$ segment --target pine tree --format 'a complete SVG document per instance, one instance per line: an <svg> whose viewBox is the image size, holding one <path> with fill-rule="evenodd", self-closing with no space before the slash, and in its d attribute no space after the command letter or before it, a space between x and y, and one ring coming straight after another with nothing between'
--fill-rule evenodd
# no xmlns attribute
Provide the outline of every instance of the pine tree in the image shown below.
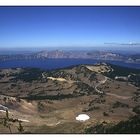
<svg viewBox="0 0 140 140"><path fill-rule="evenodd" d="M21 134L22 133L24 132L24 129L21 123L21 121L19 121L19 125L18 130Z"/></svg>

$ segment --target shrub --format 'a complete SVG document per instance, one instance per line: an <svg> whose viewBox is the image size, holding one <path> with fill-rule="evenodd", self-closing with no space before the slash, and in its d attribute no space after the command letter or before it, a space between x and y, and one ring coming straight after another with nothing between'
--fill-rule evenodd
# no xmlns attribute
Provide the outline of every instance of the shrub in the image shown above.
<svg viewBox="0 0 140 140"><path fill-rule="evenodd" d="M133 113L134 112L140 115L140 105L137 105L139 106L135 106L133 109Z"/></svg>

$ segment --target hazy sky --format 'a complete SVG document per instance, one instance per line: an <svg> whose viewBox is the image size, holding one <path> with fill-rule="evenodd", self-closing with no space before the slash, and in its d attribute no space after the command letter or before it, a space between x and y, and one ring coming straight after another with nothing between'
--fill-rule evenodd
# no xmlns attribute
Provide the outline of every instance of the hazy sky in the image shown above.
<svg viewBox="0 0 140 140"><path fill-rule="evenodd" d="M0 47L30 47L57 46L92 46L101 45L107 46L103 43L113 43L111 42L119 43L140 42L140 7L0 7Z"/></svg>

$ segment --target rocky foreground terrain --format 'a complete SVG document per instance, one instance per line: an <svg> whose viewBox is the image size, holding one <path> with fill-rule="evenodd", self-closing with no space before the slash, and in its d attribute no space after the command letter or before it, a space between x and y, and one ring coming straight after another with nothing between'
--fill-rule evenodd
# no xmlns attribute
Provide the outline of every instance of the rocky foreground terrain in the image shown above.
<svg viewBox="0 0 140 140"><path fill-rule="evenodd" d="M140 133L140 116L139 118L140 110L140 70L130 69L103 63L93 65L80 65L62 69L47 71L31 68L21 69L23 68L7 69L1 69L0 72L0 133ZM79 121L75 118L80 114L87 114L90 118L85 121Z"/></svg>

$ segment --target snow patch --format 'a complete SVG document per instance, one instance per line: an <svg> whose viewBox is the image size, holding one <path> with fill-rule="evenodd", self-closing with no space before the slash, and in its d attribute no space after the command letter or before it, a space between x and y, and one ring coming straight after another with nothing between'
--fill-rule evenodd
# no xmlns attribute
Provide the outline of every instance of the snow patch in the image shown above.
<svg viewBox="0 0 140 140"><path fill-rule="evenodd" d="M4 110L0 110L0 112L6 113L6 111ZM8 113L11 113L9 110Z"/></svg>
<svg viewBox="0 0 140 140"><path fill-rule="evenodd" d="M29 120L19 119L17 120L19 121L26 122L31 122Z"/></svg>
<svg viewBox="0 0 140 140"><path fill-rule="evenodd" d="M76 120L81 121L85 121L91 118L86 114L81 114L77 116L76 119Z"/></svg>
<svg viewBox="0 0 140 140"><path fill-rule="evenodd" d="M68 81L66 79L62 78L57 78L51 77L47 77L47 79L60 81Z"/></svg>

